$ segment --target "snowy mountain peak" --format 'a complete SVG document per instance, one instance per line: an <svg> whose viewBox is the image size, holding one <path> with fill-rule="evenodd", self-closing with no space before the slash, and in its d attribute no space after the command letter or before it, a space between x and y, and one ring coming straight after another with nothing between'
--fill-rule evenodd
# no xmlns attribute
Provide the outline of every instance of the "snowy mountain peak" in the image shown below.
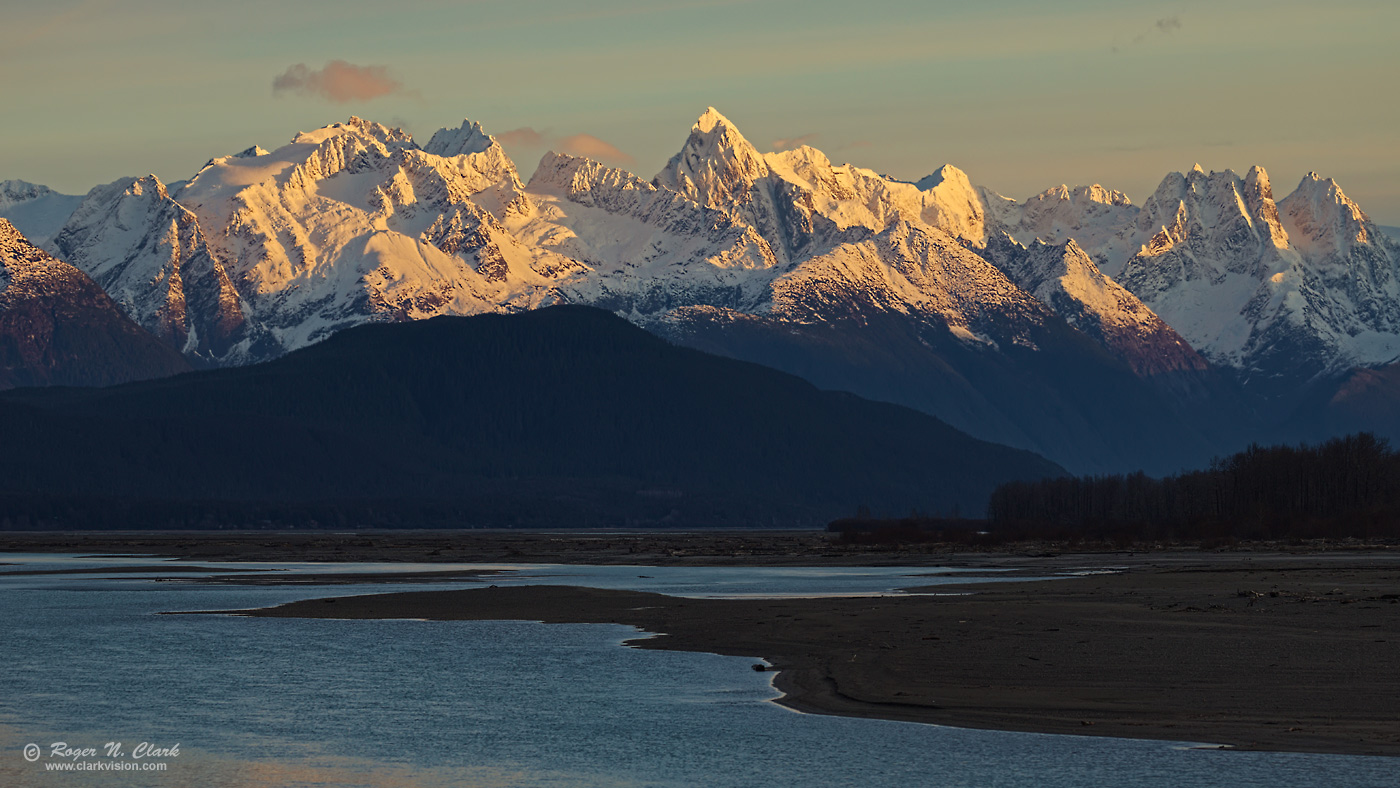
<svg viewBox="0 0 1400 788"><path fill-rule="evenodd" d="M1370 219L1353 200L1346 196L1334 179L1322 177L1311 171L1301 181L1297 189L1279 204L1300 252L1311 259L1318 260L1329 257L1346 258L1357 245L1378 248L1389 246L1388 239L1376 229Z"/></svg>
<svg viewBox="0 0 1400 788"><path fill-rule="evenodd" d="M781 262L788 262L794 250L793 245L806 243L809 239L794 239L791 224L795 220L797 228L805 228L810 221L810 212L799 216L789 215L796 192L802 192L802 187L790 184L774 174L766 160L729 120L710 107L694 124L684 146L653 179L652 185L667 189L703 206L721 211L754 229L767 243Z"/></svg>
<svg viewBox="0 0 1400 788"><path fill-rule="evenodd" d="M1197 167L1185 174L1169 173L1143 207L1137 223L1138 237L1150 237L1141 253L1124 270L1124 284L1155 306L1154 297L1135 288L1145 285L1143 266L1152 258L1169 252L1177 256L1157 261L1182 280L1201 279L1218 283L1227 272L1260 280L1287 265L1288 235L1281 223L1266 173L1259 167L1252 168L1244 180L1231 170L1206 174ZM1201 337L1189 335L1197 343Z"/></svg>
<svg viewBox="0 0 1400 788"><path fill-rule="evenodd" d="M1122 207L1131 206L1131 202L1127 195L1119 191L1105 188L1098 184L1087 186L1078 186L1071 188L1064 185L1047 190L1026 200L1026 211L1038 215L1046 212L1062 210L1058 203L1067 203L1082 210L1093 210L1095 205Z"/></svg>
<svg viewBox="0 0 1400 788"><path fill-rule="evenodd" d="M195 214L171 197L165 185L153 174L141 178L125 179L92 189L52 241L51 250L96 280L133 320L180 352L205 359L223 358L231 347L247 338L243 305L220 259L210 249Z"/></svg>
<svg viewBox="0 0 1400 788"><path fill-rule="evenodd" d="M1137 297L1099 270L1089 255L1072 238L1061 242L1047 243L1038 239L1026 247L1002 231L989 239L985 255L1018 286L1029 292L1074 326L1126 361L1140 375L1146 376L1169 372L1205 370L1207 363L1182 338Z"/></svg>
<svg viewBox="0 0 1400 788"><path fill-rule="evenodd" d="M526 188L542 209L521 231L537 245L595 268L597 282L575 282L584 289L569 288L569 299L596 302L600 291L630 311L656 312L665 302L655 302L655 292L669 278L673 299L730 306L740 302L752 305L758 294L751 292L769 276L763 272L774 267L774 252L755 230L726 211L705 207L673 191L641 180L631 173L584 158L551 152L544 156ZM759 270L758 278L734 272Z"/></svg>
<svg viewBox="0 0 1400 788"><path fill-rule="evenodd" d="M1350 366L1388 362L1400 352L1400 285L1397 281L1400 252L1381 240L1364 213L1333 182L1311 172L1291 195L1276 204L1267 172L1253 166L1242 179L1232 171L1169 175L1144 207L1136 231L1156 234L1124 267L1120 281L1215 362L1244 369L1269 371L1256 376L1261 380L1297 383Z"/></svg>
<svg viewBox="0 0 1400 788"><path fill-rule="evenodd" d="M46 186L19 180L7 180L0 183L0 215L6 218L25 235L29 242L42 246L53 238L84 198L77 195L67 195L56 192Z"/></svg>
<svg viewBox="0 0 1400 788"><path fill-rule="evenodd" d="M980 246L986 241L986 207L982 195L972 184L966 173L950 164L946 164L914 184L923 194L923 209L920 215L923 221L952 235Z"/></svg>
<svg viewBox="0 0 1400 788"><path fill-rule="evenodd" d="M458 129L445 128L438 130L423 148L425 152L440 156L449 157L483 152L496 144L496 140L485 132L480 123L465 118Z"/></svg>
<svg viewBox="0 0 1400 788"><path fill-rule="evenodd" d="M833 169L830 159L821 151L805 144L789 150L767 154L765 158L771 167L775 159L781 161L789 168L795 171L801 171L818 172Z"/></svg>
<svg viewBox="0 0 1400 788"><path fill-rule="evenodd" d="M1272 200L1271 191L1267 191L1268 179L1262 168L1255 167L1251 171L1251 178L1247 181L1231 170L1206 173L1196 165L1186 173L1173 172L1164 177L1154 194L1144 203L1141 221L1151 223L1154 228L1169 227L1184 206L1188 219L1199 223L1202 228L1213 228L1237 214L1251 228L1264 206L1263 199ZM1251 205L1245 196L1253 194L1258 200Z"/></svg>
<svg viewBox="0 0 1400 788"><path fill-rule="evenodd" d="M748 202L747 193L755 182L767 176L770 171L763 157L729 120L711 107L696 121L684 146L654 178L653 183L673 190L710 207L719 207L739 202Z"/></svg>
<svg viewBox="0 0 1400 788"><path fill-rule="evenodd" d="M440 172L452 172L472 196L473 200L499 220L505 219L508 214L521 215L531 212L528 201L522 194L524 187L514 163L496 139L485 132L480 123L466 119L458 129L443 128L437 131L421 151L408 150L401 158L424 160L410 165L410 169L432 169Z"/></svg>
<svg viewBox="0 0 1400 788"><path fill-rule="evenodd" d="M1274 199L1268 173L1261 167L1256 165L1251 167L1240 184L1239 192L1246 206L1248 214L1256 220L1261 237L1267 234L1268 239L1275 249L1280 250L1288 249L1290 245L1288 234L1282 223L1277 206Z"/></svg>
<svg viewBox="0 0 1400 788"><path fill-rule="evenodd" d="M971 189L971 183L965 172L950 164L945 164L932 173L915 182L915 186L921 191L928 191L950 181L957 189Z"/></svg>
<svg viewBox="0 0 1400 788"><path fill-rule="evenodd" d="M95 187L84 197L80 206L76 209L54 242L62 256L82 268L82 263L70 257L82 244L73 245L84 232L99 222L110 221L113 228L121 230L125 234L139 234L152 205L169 200L169 195L164 184L153 173L138 178L132 177L120 179L111 183Z"/></svg>
<svg viewBox="0 0 1400 788"><path fill-rule="evenodd" d="M708 135L718 127L723 127L738 133L737 127L723 115L717 111L714 107L710 106L697 120L691 129Z"/></svg>
<svg viewBox="0 0 1400 788"><path fill-rule="evenodd" d="M1094 184L1090 186L1078 186L1072 191L1071 199L1076 202L1092 202L1121 207L1133 205L1126 194L1120 191L1106 188L1098 184Z"/></svg>
<svg viewBox="0 0 1400 788"><path fill-rule="evenodd" d="M1272 199L1272 192L1271 183L1268 175L1264 168L1258 165L1254 165L1248 171L1244 179L1245 185L1252 190L1258 190L1267 193Z"/></svg>
<svg viewBox="0 0 1400 788"><path fill-rule="evenodd" d="M0 182L0 208L7 207L14 204L44 197L54 193L49 187L20 180L5 180Z"/></svg>
<svg viewBox="0 0 1400 788"><path fill-rule="evenodd" d="M543 155L527 186L531 190L553 190L563 194L585 193L595 184L603 172L615 173L613 180L620 182L628 173L608 167L594 160L549 150ZM628 187L634 188L643 183L633 175L634 183L627 183Z"/></svg>
<svg viewBox="0 0 1400 788"><path fill-rule="evenodd" d="M352 135L377 140L386 145L412 145L412 138L401 129L391 129L385 125L363 119L352 115L347 122L336 123L311 131L298 133L292 140L292 144L313 144L318 145L332 138L344 135Z"/></svg>
<svg viewBox="0 0 1400 788"><path fill-rule="evenodd" d="M236 153L225 156L213 158L206 162L199 172L202 172L211 167L237 159L241 159L248 160L269 155L269 152L257 145L255 145Z"/></svg>
<svg viewBox="0 0 1400 788"><path fill-rule="evenodd" d="M156 199L165 199L169 197L165 184L154 174L147 175L132 179L124 191L127 195L139 197L145 195L148 191L152 193Z"/></svg>
<svg viewBox="0 0 1400 788"><path fill-rule="evenodd" d="M1315 172L1310 172L1301 179L1293 194L1315 203L1334 203L1355 206L1355 203L1345 196L1337 182L1332 178L1324 178Z"/></svg>

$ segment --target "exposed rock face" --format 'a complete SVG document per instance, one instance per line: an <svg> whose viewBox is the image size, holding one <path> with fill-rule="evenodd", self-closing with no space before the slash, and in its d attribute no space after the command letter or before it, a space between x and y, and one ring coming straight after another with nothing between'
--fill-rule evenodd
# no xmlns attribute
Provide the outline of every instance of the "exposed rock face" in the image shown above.
<svg viewBox="0 0 1400 788"><path fill-rule="evenodd" d="M1004 234L988 245L987 256L998 264L1011 280L1051 308L1071 325L1096 339L1108 350L1125 361L1141 376L1187 371L1204 371L1209 365L1184 339L1131 292L1103 274L1072 238L1057 245L1035 240L1028 249Z"/></svg>
<svg viewBox="0 0 1400 788"><path fill-rule="evenodd" d="M1400 308L1396 277L1400 254L1334 183L1309 175L1292 195L1276 205L1267 174L1256 166L1243 179L1231 172L1205 174L1199 169L1169 176L1145 206L1137 223L1139 232L1158 227L1142 249L1127 262L1120 280L1215 363L1238 369L1257 386L1281 390L1294 389L1320 376L1338 374L1354 366L1386 363L1400 355Z"/></svg>
<svg viewBox="0 0 1400 788"><path fill-rule="evenodd" d="M226 356L234 346L248 341L249 329L240 297L220 259L211 251L194 215L170 197L164 184L152 174L142 178L121 180L92 190L49 245L55 254L84 271L102 286L129 315L149 331L193 359L211 364Z"/></svg>
<svg viewBox="0 0 1400 788"><path fill-rule="evenodd" d="M0 218L0 389L49 385L97 386L174 374L190 369L179 355L129 320L97 284L77 269L58 260L32 244L8 221Z"/></svg>

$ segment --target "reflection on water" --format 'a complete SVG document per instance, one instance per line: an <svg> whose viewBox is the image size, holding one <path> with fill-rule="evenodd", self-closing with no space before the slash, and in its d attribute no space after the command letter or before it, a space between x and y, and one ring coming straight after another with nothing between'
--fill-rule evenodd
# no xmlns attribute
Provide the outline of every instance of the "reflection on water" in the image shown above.
<svg viewBox="0 0 1400 788"><path fill-rule="evenodd" d="M909 786L1291 786L1392 784L1400 759L1201 751L1171 743L992 732L798 714L772 704L771 674L749 671L751 659L620 648L636 630L612 625L546 625L522 622L331 621L156 615L159 611L247 608L348 590L344 586L277 588L52 575L0 578L0 786L100 785L211 786L618 786ZM532 567L530 580L699 593L809 593L883 590L913 584L902 570L752 570ZM95 748L109 741L181 744L166 773L52 775L20 756L23 745L61 740ZM355 592L424 589L425 585L354 588Z"/></svg>
<svg viewBox="0 0 1400 788"><path fill-rule="evenodd" d="M527 785L592 786L600 783L592 777L518 767L482 766L450 766L424 767L382 759L324 753L315 748L305 748L292 760L245 759L182 746L180 757L167 760L168 767L164 772L88 773L52 773L45 771L42 762L30 764L19 755L26 735L11 726L0 725L0 742L6 757L0 765L0 786L77 785L92 787L141 785L156 788L194 786L205 788L436 788L449 786L467 788L502 788ZM56 735L41 735L31 729L27 737L49 743ZM608 784L626 786L656 783L609 780ZM60 741L72 736L57 736Z"/></svg>

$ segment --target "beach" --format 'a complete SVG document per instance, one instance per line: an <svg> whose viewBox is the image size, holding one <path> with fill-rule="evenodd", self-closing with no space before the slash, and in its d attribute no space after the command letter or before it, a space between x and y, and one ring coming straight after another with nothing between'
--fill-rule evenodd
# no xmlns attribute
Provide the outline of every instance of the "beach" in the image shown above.
<svg viewBox="0 0 1400 788"><path fill-rule="evenodd" d="M852 598L704 599L560 586L524 586L370 595L313 600L247 613L258 616L337 618L508 619L563 623L619 623L643 630L632 646L754 657L772 668L781 703L801 711L1007 730L1174 740L1250 749L1400 756L1400 551L1392 545L1266 544L1219 551L1187 547L1069 552L1064 545L1015 545L990 553L929 545L897 549L844 546L817 532L579 532L153 533L4 534L0 549L31 552L148 554L194 561L363 561L393 563L559 563L652 566L906 566L983 571L1000 582L922 588L916 573L908 579L909 595ZM491 580L482 570L415 571L333 576L336 583L403 582L416 572L424 579ZM281 581L252 572L209 580L253 584Z"/></svg>
<svg viewBox="0 0 1400 788"><path fill-rule="evenodd" d="M1400 565L1392 554L1305 557L1251 556L1153 564L1150 558L1131 556L1121 572L1048 581L936 586L936 594L863 598L755 599L687 599L647 593L539 586L389 594L303 601L250 613L257 616L336 618L520 619L556 623L620 623L655 634L632 642L642 648L702 651L760 658L773 667L783 704L802 711L1019 731L1176 740L1246 749L1400 755Z"/></svg>

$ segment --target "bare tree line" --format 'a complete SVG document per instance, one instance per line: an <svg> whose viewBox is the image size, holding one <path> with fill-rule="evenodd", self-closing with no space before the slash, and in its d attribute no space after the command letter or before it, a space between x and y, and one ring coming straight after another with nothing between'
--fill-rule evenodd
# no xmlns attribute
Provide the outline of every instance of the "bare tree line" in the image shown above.
<svg viewBox="0 0 1400 788"><path fill-rule="evenodd" d="M1142 474L1068 477L1002 484L992 493L988 507L989 526L995 531L1016 530L1079 531L1103 534L1131 532L1134 536L1157 538L1235 537L1242 538L1400 536L1400 457L1383 438L1361 432L1313 446L1251 446L1238 454L1215 460L1208 469L1157 479Z"/></svg>

